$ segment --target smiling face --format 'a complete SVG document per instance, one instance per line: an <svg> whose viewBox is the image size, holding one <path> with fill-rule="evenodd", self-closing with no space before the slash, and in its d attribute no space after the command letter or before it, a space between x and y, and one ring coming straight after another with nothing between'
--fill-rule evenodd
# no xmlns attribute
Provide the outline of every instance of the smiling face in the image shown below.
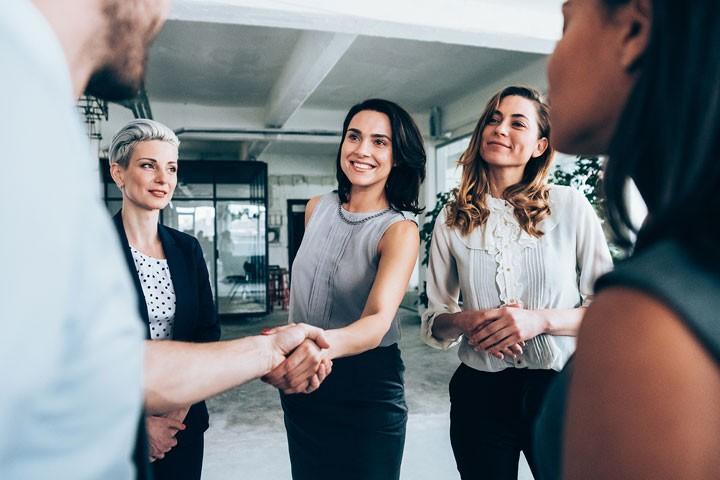
<svg viewBox="0 0 720 480"><path fill-rule="evenodd" d="M482 131L480 150L480 155L490 168L514 168L523 169L530 159L540 156L548 146L548 139L540 136L537 111L535 105L531 100L515 95L511 95L502 99L497 108L491 115Z"/></svg>
<svg viewBox="0 0 720 480"><path fill-rule="evenodd" d="M122 188L124 201L145 210L161 210L167 206L171 199L177 184L178 151L177 147L168 142L160 140L149 140L136 143L126 169L115 163L111 165L113 177Z"/></svg>
<svg viewBox="0 0 720 480"><path fill-rule="evenodd" d="M357 113L350 121L341 147L340 158L340 164L342 171L353 186L368 187L379 185L383 188L393 167L392 132L390 121L386 114L370 110L364 110Z"/></svg>

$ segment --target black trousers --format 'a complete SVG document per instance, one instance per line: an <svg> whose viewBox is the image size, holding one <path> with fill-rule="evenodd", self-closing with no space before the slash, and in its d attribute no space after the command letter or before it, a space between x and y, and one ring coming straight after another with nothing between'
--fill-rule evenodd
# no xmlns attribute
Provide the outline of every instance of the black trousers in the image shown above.
<svg viewBox="0 0 720 480"><path fill-rule="evenodd" d="M202 471L202 467L204 448L204 432L201 430L187 430L178 432L176 437L178 441L177 445L166 454L163 459L157 460L151 464L154 476L154 480L200 480Z"/></svg>
<svg viewBox="0 0 720 480"><path fill-rule="evenodd" d="M356 356L334 360L332 372L316 392L309 394L281 395L292 470L293 480L388 480L399 479L406 430L407 412L404 396L403 375L404 368L397 345L373 349Z"/></svg>
<svg viewBox="0 0 720 480"><path fill-rule="evenodd" d="M557 372L550 370L536 370L509 368L500 372L480 372L461 363L450 383L451 416L450 438L458 470L463 480L517 480L520 451L524 452L534 476L538 479L532 442L534 424L545 393Z"/></svg>

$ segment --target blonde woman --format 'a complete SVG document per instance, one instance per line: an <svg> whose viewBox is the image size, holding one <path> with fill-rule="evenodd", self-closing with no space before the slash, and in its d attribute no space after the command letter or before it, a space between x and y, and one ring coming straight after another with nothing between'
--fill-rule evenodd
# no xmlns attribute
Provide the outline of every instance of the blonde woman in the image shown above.
<svg viewBox="0 0 720 480"><path fill-rule="evenodd" d="M125 125L114 137L109 152L111 174L123 195L122 208L113 219L139 299L139 311L144 321L146 337L151 340L177 340L189 342L216 342L220 336L220 325L216 314L205 259L196 238L158 223L160 213L171 201L177 182L179 141L172 130L159 122L147 119L136 119ZM201 475L204 445L204 433L208 427L208 412L204 401L161 415L147 415L146 420L150 456L155 479L199 479Z"/></svg>
<svg viewBox="0 0 720 480"><path fill-rule="evenodd" d="M546 181L554 153L550 141L549 108L534 89L511 86L492 96L476 127L469 146L461 158L463 173L461 185L434 227L427 283L429 307L422 320L422 335L430 346L446 349L460 342L459 357L462 362L450 382L451 414L451 441L458 469L463 479L517 479L519 453L523 451L534 473L536 469L531 450L532 426L546 388L574 351L575 339L597 277L611 268L611 260L600 222L588 201L579 193L567 187L549 186Z"/></svg>

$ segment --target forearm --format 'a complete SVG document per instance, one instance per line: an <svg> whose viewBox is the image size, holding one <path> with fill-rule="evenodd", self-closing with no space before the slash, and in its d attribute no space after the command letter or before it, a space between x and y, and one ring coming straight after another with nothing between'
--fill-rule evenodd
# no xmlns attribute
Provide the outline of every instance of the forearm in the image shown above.
<svg viewBox="0 0 720 480"><path fill-rule="evenodd" d="M145 411L150 414L161 414L190 405L261 376L270 371L278 362L269 337L256 336L229 341L206 344L199 344L169 341L145 341Z"/></svg>
<svg viewBox="0 0 720 480"><path fill-rule="evenodd" d="M577 336L583 318L587 309L586 307L581 307L570 309L545 309L536 311L543 325L542 328L544 333L555 335L573 336Z"/></svg>
<svg viewBox="0 0 720 480"><path fill-rule="evenodd" d="M382 339L389 330L393 318L389 318L380 314L374 314L363 317L355 322L345 327L326 331L325 334L329 344L328 354L331 359L336 358L356 355L375 348L381 343Z"/></svg>

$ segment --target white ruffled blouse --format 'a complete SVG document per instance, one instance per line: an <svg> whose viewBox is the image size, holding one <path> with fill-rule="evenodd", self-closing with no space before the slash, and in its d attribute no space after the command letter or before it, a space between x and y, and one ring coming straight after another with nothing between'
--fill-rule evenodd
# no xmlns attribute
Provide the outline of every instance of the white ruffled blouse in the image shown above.
<svg viewBox="0 0 720 480"><path fill-rule="evenodd" d="M484 352L475 352L462 335L454 339L440 340L432 336L433 321L438 314L493 308L506 304L520 303L526 309L568 309L589 305L595 280L612 268L612 261L599 219L586 198L570 187L551 186L549 199L551 214L537 226L544 234L538 239L523 230L515 217L512 206L503 200L487 196L487 203L490 213L485 225L465 235L445 224L445 210L440 214L434 227L427 278L428 310L423 314L421 333L426 344L444 350L460 342L459 358L465 364L478 370L492 372L512 367L520 368L561 370L575 348L575 337L543 334L528 341L522 356L500 360Z"/></svg>

